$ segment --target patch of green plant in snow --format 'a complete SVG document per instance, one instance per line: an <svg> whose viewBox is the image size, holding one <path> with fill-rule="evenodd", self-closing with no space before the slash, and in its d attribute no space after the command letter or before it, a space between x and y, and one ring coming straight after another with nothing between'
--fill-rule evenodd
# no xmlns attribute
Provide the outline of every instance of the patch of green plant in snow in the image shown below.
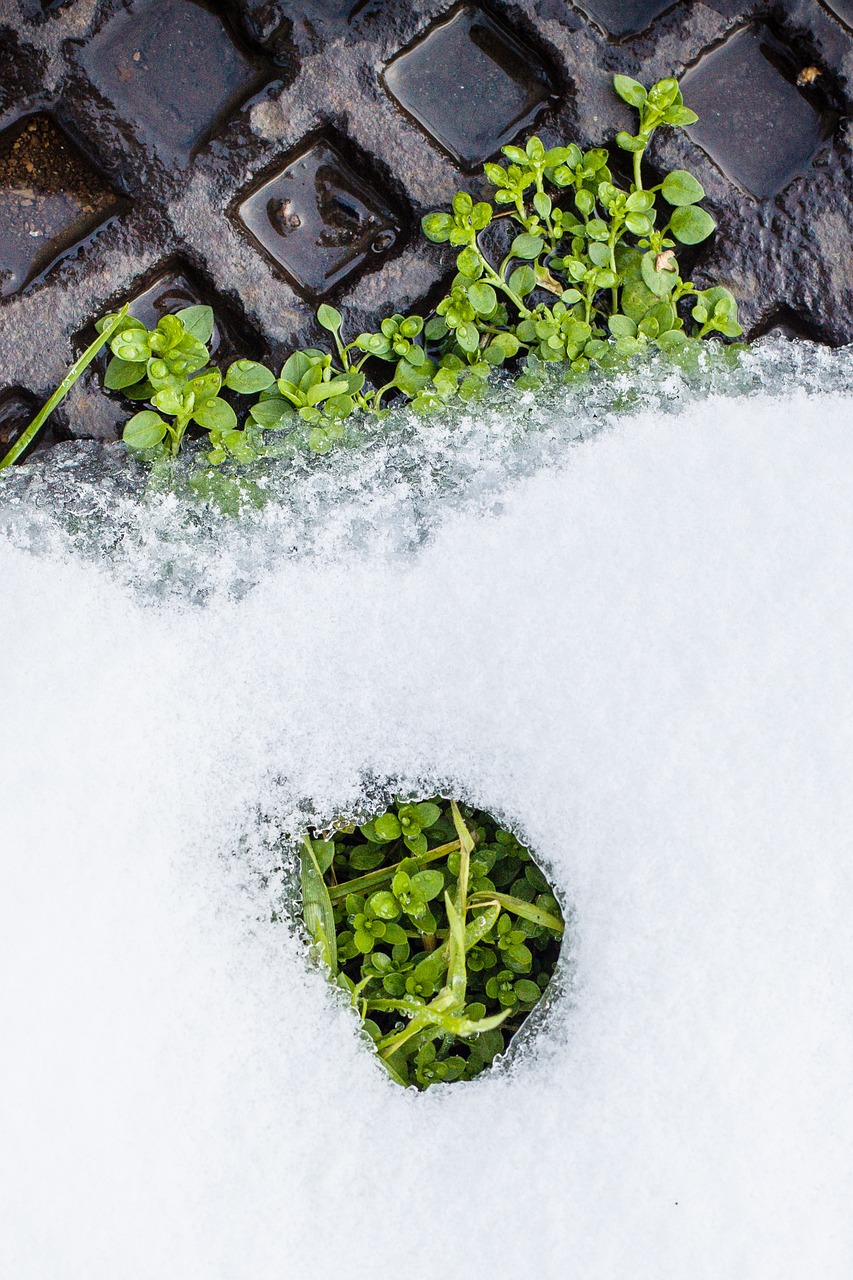
<svg viewBox="0 0 853 1280"><path fill-rule="evenodd" d="M505 1047L544 993L553 974L565 925L549 883L524 846L485 813L437 797L417 803L401 801L361 826L339 826L322 838L305 833L300 851L303 917L317 957L329 975L347 994L384 1067L397 1082L423 1089L435 1083L471 1079L480 1074Z"/></svg>

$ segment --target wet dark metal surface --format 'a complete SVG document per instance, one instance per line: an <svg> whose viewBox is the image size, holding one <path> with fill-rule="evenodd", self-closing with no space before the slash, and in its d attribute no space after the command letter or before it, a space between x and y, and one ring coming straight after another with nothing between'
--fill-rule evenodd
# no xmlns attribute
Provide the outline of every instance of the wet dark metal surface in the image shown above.
<svg viewBox="0 0 853 1280"><path fill-rule="evenodd" d="M5 425L53 388L98 315L126 300L153 311L171 296L211 301L230 349L276 361L293 345L320 339L313 312L320 297L334 301L357 330L386 312L425 306L454 270L450 256L419 238L419 217L464 185L477 195L479 165L503 143L538 131L548 143L573 139L589 146L632 124L630 112L611 92L614 71L646 80L675 73L703 115L691 134L660 132L650 164L691 168L703 183L720 232L698 252L692 278L724 282L738 295L750 334L778 323L834 344L853 341L853 161L848 117L853 90L853 4L848 0L576 0L524 0L453 6L433 0L0 0L0 160L33 120L42 149L31 173L15 161L0 168L0 323L0 415ZM71 394L55 430L112 439L125 411L88 376ZM61 203L47 207L61 178Z"/></svg>

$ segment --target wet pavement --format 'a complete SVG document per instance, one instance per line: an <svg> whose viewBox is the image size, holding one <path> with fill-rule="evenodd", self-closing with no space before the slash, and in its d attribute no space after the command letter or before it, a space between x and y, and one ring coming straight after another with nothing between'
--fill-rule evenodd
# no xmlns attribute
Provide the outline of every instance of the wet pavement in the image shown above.
<svg viewBox="0 0 853 1280"><path fill-rule="evenodd" d="M688 167L702 180L720 231L697 255L692 278L726 284L737 295L751 336L777 325L836 345L853 340L853 169L848 115L853 89L853 4L848 0L788 0L785 4L733 0L542 0L449 6L432 0L72 0L0 0L0 444L55 385L102 313L126 301L146 320L172 306L202 300L215 306L221 358L247 353L276 362L294 345L321 339L313 314L319 299L333 300L356 331L386 312L428 307L453 271L452 256L419 237L419 217L463 186L477 193L481 164L506 143L538 131L546 142L598 143L631 124L629 110L611 92L615 71L646 80L675 73L701 120L687 133L660 132L651 152L651 167ZM111 439L127 412L91 375L80 382L56 419L55 432Z"/></svg>

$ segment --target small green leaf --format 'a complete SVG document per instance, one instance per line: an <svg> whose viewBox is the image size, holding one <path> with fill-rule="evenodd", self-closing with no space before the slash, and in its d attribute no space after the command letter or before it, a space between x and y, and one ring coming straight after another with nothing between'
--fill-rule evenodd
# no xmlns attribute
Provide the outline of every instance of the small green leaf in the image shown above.
<svg viewBox="0 0 853 1280"><path fill-rule="evenodd" d="M151 354L150 335L146 329L131 328L122 331L108 343L113 354L128 362L147 361Z"/></svg>
<svg viewBox="0 0 853 1280"><path fill-rule="evenodd" d="M144 377L143 380L123 389L125 397L134 400L150 400L153 395L155 390L151 383Z"/></svg>
<svg viewBox="0 0 853 1280"><path fill-rule="evenodd" d="M536 287L536 278L534 270L529 266L525 265L516 268L511 274L508 281L509 288L523 299Z"/></svg>
<svg viewBox="0 0 853 1280"><path fill-rule="evenodd" d="M471 353L475 352L478 348L479 344L479 332L474 324L467 322L457 326L456 331L457 340L464 351Z"/></svg>
<svg viewBox="0 0 853 1280"><path fill-rule="evenodd" d="M685 170L674 170L666 176L662 184L661 193L671 206L688 206L696 203L704 198L705 190L695 177Z"/></svg>
<svg viewBox="0 0 853 1280"><path fill-rule="evenodd" d="M483 316L489 316L493 314L497 306L497 296L494 289L491 285L482 282L472 283L468 289L467 294L469 301L477 313Z"/></svg>
<svg viewBox="0 0 853 1280"><path fill-rule="evenodd" d="M323 328L333 333L338 332L342 326L343 318L340 312L335 308L323 302L318 309L317 314L317 321Z"/></svg>
<svg viewBox="0 0 853 1280"><path fill-rule="evenodd" d="M653 193L645 191L634 191L627 197L626 207L629 212L647 212L653 208L655 201Z"/></svg>
<svg viewBox="0 0 853 1280"><path fill-rule="evenodd" d="M647 236L650 232L652 228L651 220L645 213L629 213L626 218L626 226L631 233L637 236Z"/></svg>
<svg viewBox="0 0 853 1280"><path fill-rule="evenodd" d="M696 112L681 105L676 105L669 108L666 112L663 118L666 124L676 127L682 127L689 126L697 122L699 118Z"/></svg>
<svg viewBox="0 0 853 1280"><path fill-rule="evenodd" d="M663 78L655 83L647 94L649 104L661 111L679 102L680 92L677 80L673 78Z"/></svg>
<svg viewBox="0 0 853 1280"><path fill-rule="evenodd" d="M444 887L444 879L440 871L433 870L424 870L415 874L411 879L411 887L426 901L431 901L441 893Z"/></svg>
<svg viewBox="0 0 853 1280"><path fill-rule="evenodd" d="M478 279L483 273L484 265L480 254L471 246L466 246L457 257L457 269L460 274L472 280Z"/></svg>
<svg viewBox="0 0 853 1280"><path fill-rule="evenodd" d="M218 397L214 397L201 405L192 415L194 421L207 430L229 431L237 427L237 417L232 407L224 400Z"/></svg>
<svg viewBox="0 0 853 1280"><path fill-rule="evenodd" d="M674 236L681 243L690 245L700 243L709 237L716 230L716 224L713 218L704 210L692 205L685 205L675 209L671 222L671 228Z"/></svg>
<svg viewBox="0 0 853 1280"><path fill-rule="evenodd" d="M447 335L448 328L446 323L442 316L435 316L428 321L424 329L425 337L430 341L439 341Z"/></svg>
<svg viewBox="0 0 853 1280"><path fill-rule="evenodd" d="M185 332L203 344L209 342L213 334L214 326L214 314L212 308L206 305L194 305L178 311L175 316L181 321Z"/></svg>
<svg viewBox="0 0 853 1280"><path fill-rule="evenodd" d="M586 189L581 189L576 192L575 197L575 204L579 211L585 216L589 216L593 210L595 202L592 193Z"/></svg>
<svg viewBox="0 0 853 1280"><path fill-rule="evenodd" d="M613 87L618 96L630 105L639 109L645 102L648 95L644 86L632 78L622 75L615 75L613 79Z"/></svg>
<svg viewBox="0 0 853 1280"><path fill-rule="evenodd" d="M143 450L154 447L162 441L168 432L167 424L159 414L150 410L145 410L131 417L125 425L122 436L123 442L133 450Z"/></svg>
<svg viewBox="0 0 853 1280"><path fill-rule="evenodd" d="M281 371L281 379L298 387L303 376L310 371L312 364L310 357L304 351L295 351L287 360Z"/></svg>
<svg viewBox="0 0 853 1280"><path fill-rule="evenodd" d="M620 314L610 315L608 322L608 327L611 333L615 337L635 337L637 330L637 326L634 320L625 315Z"/></svg>
<svg viewBox="0 0 853 1280"><path fill-rule="evenodd" d="M109 362L104 378L104 385L107 389L114 390L122 389L140 382L145 376L145 362L131 362L114 355Z"/></svg>
<svg viewBox="0 0 853 1280"><path fill-rule="evenodd" d="M337 377L327 382L318 381L307 389L306 398L307 406L315 406L332 397L348 393L349 383L347 377Z"/></svg>
<svg viewBox="0 0 853 1280"><path fill-rule="evenodd" d="M398 817L392 813L385 813L374 821L373 826L376 835L379 840L383 842L387 842L399 838L401 834L401 827Z"/></svg>
<svg viewBox="0 0 853 1280"><path fill-rule="evenodd" d="M367 905L371 912L380 919L386 921L394 921L401 915L401 909L393 893L387 890L379 890L371 895L367 901Z"/></svg>
<svg viewBox="0 0 853 1280"><path fill-rule="evenodd" d="M510 253L513 257L530 260L537 258L542 253L545 241L541 237L523 233L516 236L512 244Z"/></svg>
<svg viewBox="0 0 853 1280"><path fill-rule="evenodd" d="M677 330L673 329L659 334L655 341L658 347L663 351L668 353L677 351L685 346L688 340L686 335L683 330Z"/></svg>
<svg viewBox="0 0 853 1280"><path fill-rule="evenodd" d="M349 417L353 412L355 406L351 395L344 393L331 397L325 402L324 411L327 415L337 420L341 421Z"/></svg>
<svg viewBox="0 0 853 1280"><path fill-rule="evenodd" d="M269 398L253 405L250 411L250 418L265 429L276 429L285 421L292 417L292 406L290 402L280 397Z"/></svg>
<svg viewBox="0 0 853 1280"><path fill-rule="evenodd" d="M225 379L225 385L230 389L242 394L253 394L267 389L273 385L276 380L274 374L262 364L246 359L233 362L228 369Z"/></svg>
<svg viewBox="0 0 853 1280"><path fill-rule="evenodd" d="M417 820L422 829L428 829L438 821L441 816L441 810L439 806L432 802L420 802L413 806L417 816Z"/></svg>
<svg viewBox="0 0 853 1280"><path fill-rule="evenodd" d="M422 228L426 238L435 243L445 243L449 238L454 226L454 220L450 215L438 212L426 215L422 220Z"/></svg>

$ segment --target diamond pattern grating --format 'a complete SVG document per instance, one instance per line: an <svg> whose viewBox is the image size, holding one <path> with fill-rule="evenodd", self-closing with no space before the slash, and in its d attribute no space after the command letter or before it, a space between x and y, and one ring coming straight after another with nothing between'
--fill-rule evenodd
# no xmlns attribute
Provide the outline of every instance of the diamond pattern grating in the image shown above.
<svg viewBox="0 0 853 1280"><path fill-rule="evenodd" d="M853 95L853 2L838 0L518 0L454 5L423 0L0 0L0 402L5 429L54 385L98 314L128 299L139 313L202 297L218 309L224 358L251 351L275 362L291 346L320 339L313 315L318 299L331 298L358 329L388 311L427 306L453 270L447 256L419 238L419 218L463 185L476 194L481 164L503 144L538 131L548 143L571 138L589 146L629 125L628 109L611 95L611 75L618 71L647 80L674 72L702 117L690 134L660 135L651 163L691 168L703 182L721 231L697 256L693 279L717 278L737 294L750 333L762 332L783 317L788 327L835 344L853 341L853 167L848 116ZM112 438L125 411L89 377L71 395L56 430ZM805 67L818 71L796 85Z"/></svg>

